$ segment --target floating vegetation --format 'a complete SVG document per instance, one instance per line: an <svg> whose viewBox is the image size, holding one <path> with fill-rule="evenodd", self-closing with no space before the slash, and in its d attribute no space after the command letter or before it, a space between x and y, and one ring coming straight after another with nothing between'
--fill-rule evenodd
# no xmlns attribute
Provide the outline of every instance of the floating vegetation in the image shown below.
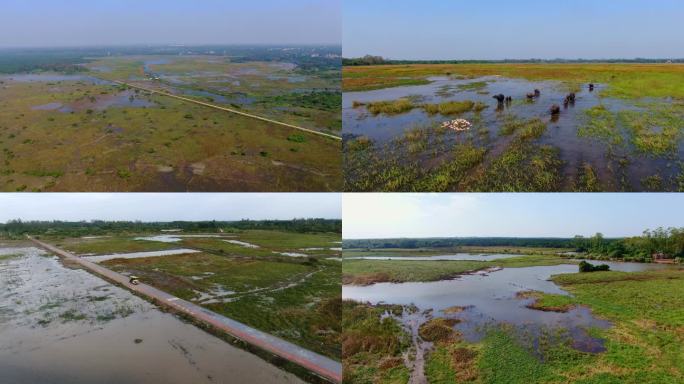
<svg viewBox="0 0 684 384"><path fill-rule="evenodd" d="M652 105L648 105L645 111L621 111L618 115L621 121L630 133L633 145L641 152L655 156L661 156L671 154L675 152L684 133L684 111L680 108L674 106Z"/></svg>
<svg viewBox="0 0 684 384"><path fill-rule="evenodd" d="M606 108L604 104L600 104L584 111L586 116L583 123L578 130L578 136L583 137L593 137L598 138L612 145L623 145L623 137L618 131L614 114Z"/></svg>
<svg viewBox="0 0 684 384"><path fill-rule="evenodd" d="M457 86L458 89L462 91L478 91L482 90L487 87L488 82L486 81L477 81L479 82L474 82L465 84L461 84Z"/></svg>

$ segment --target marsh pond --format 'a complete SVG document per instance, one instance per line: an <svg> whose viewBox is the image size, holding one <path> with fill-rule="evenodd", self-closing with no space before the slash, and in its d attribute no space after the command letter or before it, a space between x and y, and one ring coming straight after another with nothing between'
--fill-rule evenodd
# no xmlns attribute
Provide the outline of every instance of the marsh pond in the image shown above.
<svg viewBox="0 0 684 384"><path fill-rule="evenodd" d="M572 299L572 295L552 280L552 276L562 274L576 275L579 270L575 260L569 260L567 264L532 266L513 268L491 267L465 273L455 278L426 282L378 283L364 286L356 285L344 285L342 295L348 305L369 305L381 319L391 319L403 329L399 334L405 351L401 362L395 363L401 367L405 366L410 373L410 383L425 383L431 369L430 364L442 364L436 361L445 348L457 348L461 352L475 353L474 345L502 334L513 340L512 345L522 346L526 352L543 362L552 354L563 348L568 354L593 355L606 352L606 341L599 332L614 327L612 322L594 314L590 308L582 305L546 306L536 304L547 294L558 300ZM609 265L612 273L637 273L672 269L665 265L619 262L601 262ZM446 263L443 259L425 258L425 263ZM386 259L383 263L411 262L412 257L401 261ZM365 315L363 322L373 321L371 316ZM384 323L381 328L388 329L390 323ZM357 308L348 310L355 314ZM454 364L459 364L454 354Z"/></svg>
<svg viewBox="0 0 684 384"><path fill-rule="evenodd" d="M82 270L68 267L58 259L36 248L23 246L4 246L0 244L0 368L4 383L48 382L53 383L189 383L204 383L221 382L227 378L241 382L290 383L302 383L298 378L179 319L172 315L161 311L151 304Z"/></svg>
<svg viewBox="0 0 684 384"><path fill-rule="evenodd" d="M683 158L684 104L681 100L665 97L624 98L615 96L610 85L605 83L571 83L546 79L542 80L496 76L430 76L413 85L345 92L343 99L343 120L346 191L669 191L681 189L684 182ZM467 128L459 130L447 124L457 119L465 120ZM504 96L503 103L495 99L497 95ZM560 108L556 114L551 111L554 105ZM411 79L398 78L397 82Z"/></svg>

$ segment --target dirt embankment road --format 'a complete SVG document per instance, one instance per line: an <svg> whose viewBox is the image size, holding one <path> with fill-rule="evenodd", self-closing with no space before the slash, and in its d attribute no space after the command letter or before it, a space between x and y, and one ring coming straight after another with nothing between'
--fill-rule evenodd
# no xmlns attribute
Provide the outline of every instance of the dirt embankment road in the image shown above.
<svg viewBox="0 0 684 384"><path fill-rule="evenodd" d="M136 284L131 284L128 277L115 272L46 243L30 237L28 238L42 248L70 262L76 263L91 272L152 300L159 304L184 314L196 320L225 332L236 338L281 357L302 367L326 379L336 383L342 383L342 368L341 363L246 325L208 310L199 306L142 283Z"/></svg>

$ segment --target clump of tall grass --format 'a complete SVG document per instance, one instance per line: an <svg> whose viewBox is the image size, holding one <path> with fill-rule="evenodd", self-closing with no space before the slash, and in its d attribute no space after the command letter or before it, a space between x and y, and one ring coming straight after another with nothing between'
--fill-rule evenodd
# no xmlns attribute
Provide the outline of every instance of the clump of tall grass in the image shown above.
<svg viewBox="0 0 684 384"><path fill-rule="evenodd" d="M367 110L374 115L382 114L392 115L401 114L412 110L416 106L408 99L403 98L398 100L385 101L371 102L366 105Z"/></svg>
<svg viewBox="0 0 684 384"><path fill-rule="evenodd" d="M538 118L527 120L519 119L513 116L508 116L505 121L500 130L498 135L508 136L518 131L518 137L524 140L539 138L546 130L546 124Z"/></svg>
<svg viewBox="0 0 684 384"><path fill-rule="evenodd" d="M589 163L585 162L578 168L578 173L577 180L575 184L574 191L579 192L598 192L602 191L601 185L594 169Z"/></svg>
<svg viewBox="0 0 684 384"><path fill-rule="evenodd" d="M424 104L423 108L425 112L431 115L437 114L446 115L456 115L471 111L473 110L476 105L476 103L467 99L466 101L449 101L437 104ZM478 108L482 108L482 106L478 104Z"/></svg>

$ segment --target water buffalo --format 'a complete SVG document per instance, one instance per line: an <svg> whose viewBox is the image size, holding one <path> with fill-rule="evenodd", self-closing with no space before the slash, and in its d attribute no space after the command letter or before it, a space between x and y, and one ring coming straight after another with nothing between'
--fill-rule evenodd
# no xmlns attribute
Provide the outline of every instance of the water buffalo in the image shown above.
<svg viewBox="0 0 684 384"><path fill-rule="evenodd" d="M539 97L541 93L539 89L535 89L534 92L535 97Z"/></svg>
<svg viewBox="0 0 684 384"><path fill-rule="evenodd" d="M569 93L565 98L563 103L566 108L568 105L569 104L574 105L576 98L576 97L575 93Z"/></svg>
<svg viewBox="0 0 684 384"><path fill-rule="evenodd" d="M502 94L497 94L499 95L494 95L493 98L495 98L498 102L499 103L503 103L505 99L505 96Z"/></svg>
<svg viewBox="0 0 684 384"><path fill-rule="evenodd" d="M595 84L591 83L589 85L589 90L591 93L594 89L594 85Z"/></svg>
<svg viewBox="0 0 684 384"><path fill-rule="evenodd" d="M550 107L550 112L552 115L556 115L560 114L560 106L556 104L553 104L551 108Z"/></svg>
<svg viewBox="0 0 684 384"><path fill-rule="evenodd" d="M527 93L526 96L528 100L533 100L535 98L535 94L533 93Z"/></svg>

